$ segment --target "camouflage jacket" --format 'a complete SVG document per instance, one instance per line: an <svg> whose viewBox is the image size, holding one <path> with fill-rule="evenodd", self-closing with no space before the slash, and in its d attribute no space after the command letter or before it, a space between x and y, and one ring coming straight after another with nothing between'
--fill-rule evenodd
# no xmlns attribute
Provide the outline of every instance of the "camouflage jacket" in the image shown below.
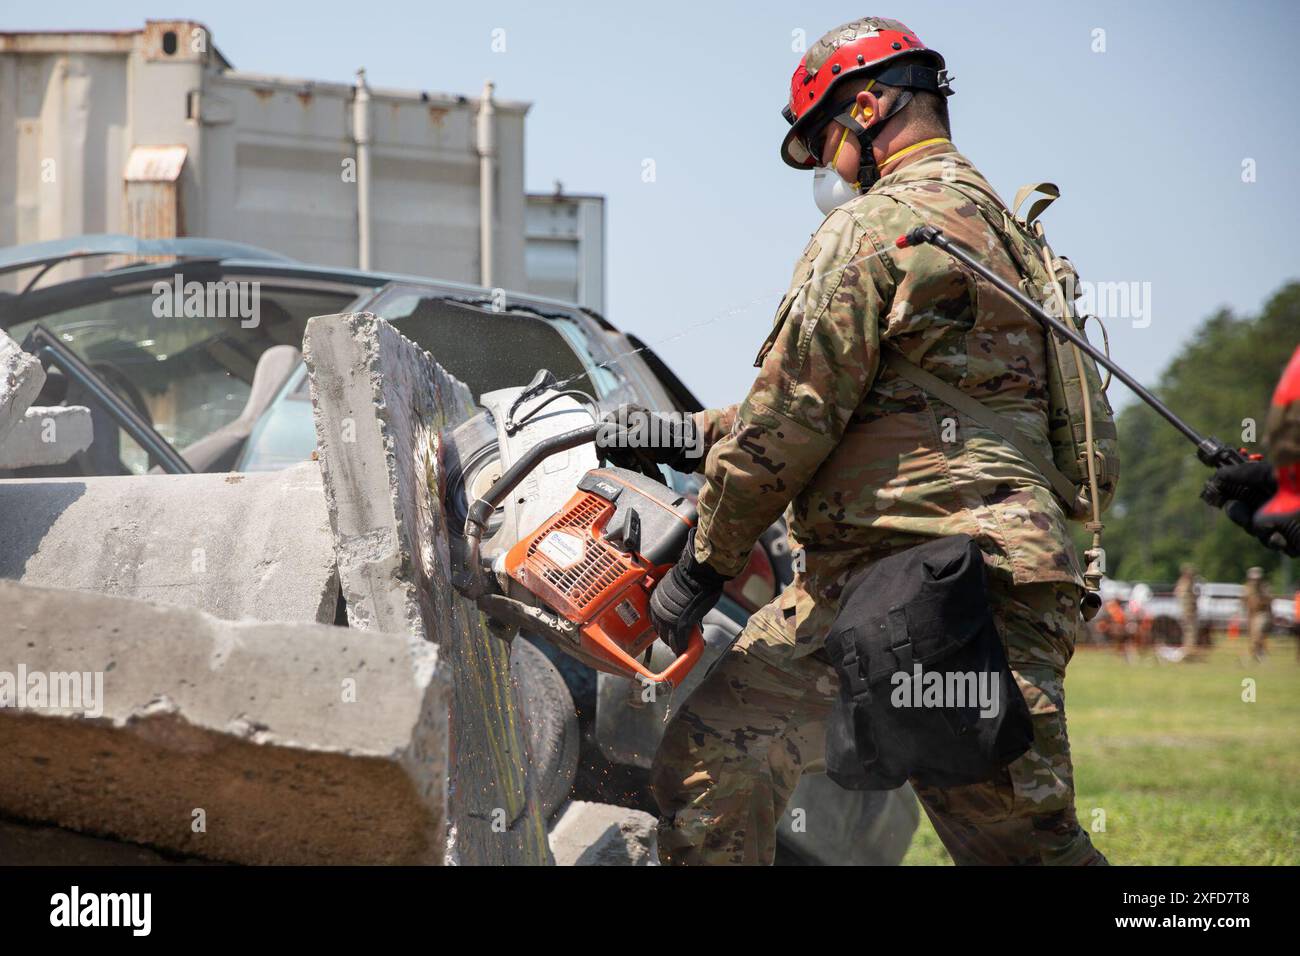
<svg viewBox="0 0 1300 956"><path fill-rule="evenodd" d="M1174 596L1178 601L1184 615L1196 616L1198 608L1198 597L1199 585L1195 576L1181 575L1176 583L1174 590Z"/></svg>
<svg viewBox="0 0 1300 956"><path fill-rule="evenodd" d="M725 573L738 573L758 535L788 508L792 549L802 550L806 567L781 601L786 619L795 618L796 641L810 652L818 647L848 576L867 563L930 538L964 532L976 538L992 571L1012 582L1081 582L1080 567L1064 516L1043 476L1006 441L880 365L882 349L891 348L1009 418L1049 456L1044 332L1037 322L999 292L930 245L898 251L893 239L925 221L941 228L957 243L983 254L990 266L1014 284L1021 279L1000 239L956 185L994 191L966 159L947 142L926 146L901 160L867 192L832 212L809 241L755 364L761 371L742 404L697 415L708 446L695 555Z"/></svg>

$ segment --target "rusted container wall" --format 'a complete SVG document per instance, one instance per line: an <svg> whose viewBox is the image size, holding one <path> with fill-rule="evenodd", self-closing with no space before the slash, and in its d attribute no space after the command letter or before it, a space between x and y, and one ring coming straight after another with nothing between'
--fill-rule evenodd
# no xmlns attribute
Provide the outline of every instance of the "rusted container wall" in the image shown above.
<svg viewBox="0 0 1300 956"><path fill-rule="evenodd" d="M552 298L571 301L603 313L605 309L604 242L604 197L596 195L572 195L557 191L551 194L529 194L527 198L525 258L529 292Z"/></svg>
<svg viewBox="0 0 1300 956"><path fill-rule="evenodd" d="M175 233L244 241L309 262L346 267L358 265L357 185L348 165L354 161L353 86L236 71L215 46L207 28L194 21L149 21L143 30L112 32L0 33L0 247L92 233L166 229L165 210L173 211ZM372 244L371 268L475 283L479 282L479 160L475 132L478 98L372 87L370 104ZM496 100L495 285L525 290L524 122L529 103ZM138 148L184 147L185 159L168 200L163 189L126 189L126 168ZM45 279L46 283L104 268L103 260L62 264ZM15 290L31 275L0 276L0 289ZM383 75L383 64L372 64L371 77Z"/></svg>

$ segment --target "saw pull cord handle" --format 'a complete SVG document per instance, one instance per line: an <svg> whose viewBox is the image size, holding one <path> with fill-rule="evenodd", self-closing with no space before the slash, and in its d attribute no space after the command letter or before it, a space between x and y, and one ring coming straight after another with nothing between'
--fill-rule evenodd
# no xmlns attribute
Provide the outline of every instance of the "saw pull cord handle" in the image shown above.
<svg viewBox="0 0 1300 956"><path fill-rule="evenodd" d="M655 673L629 654L599 628L592 627L587 632L587 636L626 669L635 673L649 684L666 684L670 688L677 688L702 656L705 646L701 627L697 625L690 634L686 650L675 658L661 673Z"/></svg>
<svg viewBox="0 0 1300 956"><path fill-rule="evenodd" d="M594 441L601 428L600 422L588 425L559 434L539 442L507 469L469 509L466 518L466 537L475 528L481 536L493 511L510 492L548 456Z"/></svg>
<svg viewBox="0 0 1300 956"><path fill-rule="evenodd" d="M482 496L474 502L468 510L465 525L465 536L478 542L494 510L515 487L549 456L595 441L602 431L611 427L619 427L613 423L596 421L590 424L556 435L537 443L505 471Z"/></svg>

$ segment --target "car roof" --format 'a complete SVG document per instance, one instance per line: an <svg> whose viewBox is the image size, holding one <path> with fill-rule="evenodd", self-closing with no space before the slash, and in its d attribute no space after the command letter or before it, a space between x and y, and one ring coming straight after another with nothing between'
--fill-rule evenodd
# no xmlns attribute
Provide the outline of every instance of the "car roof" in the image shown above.
<svg viewBox="0 0 1300 956"><path fill-rule="evenodd" d="M289 257L252 245L234 241L196 237L179 237L160 239L144 239L126 234L91 234L0 249L0 274L41 266L49 266L74 259L98 256L121 255L186 258L198 257L224 259L236 257L258 261L293 262Z"/></svg>
<svg viewBox="0 0 1300 956"><path fill-rule="evenodd" d="M64 261L98 256L129 255L144 257L201 258L216 260L225 268L264 271L280 274L329 278L375 287L394 282L401 282L475 298L490 299L495 291L483 286L423 276L304 263L273 251L236 241L198 237L180 237L146 239L120 234L85 235L0 249L0 274L41 266L47 270ZM610 332L618 330L600 313L572 302L510 290L504 290L512 304L583 313ZM98 279L115 279L157 270L159 262L132 264L31 289L39 275L27 285L32 292L45 291L76 282L86 283Z"/></svg>

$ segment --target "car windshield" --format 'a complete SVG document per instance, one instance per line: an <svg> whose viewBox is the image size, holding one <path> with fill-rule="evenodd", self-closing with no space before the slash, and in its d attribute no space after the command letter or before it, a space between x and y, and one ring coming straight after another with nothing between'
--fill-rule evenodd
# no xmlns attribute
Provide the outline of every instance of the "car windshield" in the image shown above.
<svg viewBox="0 0 1300 956"><path fill-rule="evenodd" d="M405 284L392 284L376 293L374 298L355 307L381 316L431 354L447 371L466 384L476 401L485 392L526 384L543 367L567 382L565 388L583 390L599 400L621 385L613 372L599 367L586 348L585 333L577 323L563 318L548 319L522 312L495 313L447 298L445 293ZM316 445L306 370L300 367L282 388L252 432L236 466L241 472L280 469L309 456Z"/></svg>
<svg viewBox="0 0 1300 956"><path fill-rule="evenodd" d="M77 354L179 450L235 421L245 411L259 358L270 346L287 345L300 349L305 323L310 316L340 312L357 297L353 292L310 289L274 289L265 283L233 282L227 285L256 287L256 299L246 292L246 305L256 301L256 310L224 310L225 318L180 314L150 288L105 299L59 309L16 323L6 331L20 343L39 322ZM116 470L142 473L150 468L149 456L126 433L115 430L112 440L120 468ZM75 385L65 395L47 394L42 400L51 403L66 399L70 404L94 404L87 397L74 394ZM54 375L46 389L58 389L61 376Z"/></svg>
<svg viewBox="0 0 1300 956"><path fill-rule="evenodd" d="M594 369L595 363L577 348L582 333L571 320L542 318L525 312L494 312L452 300L432 292L405 287L393 287L381 294L364 308L377 313L431 354L444 368L466 384L476 400L485 392L527 384L539 369L548 369L569 388L581 390L598 398L610 390L609 372ZM565 324L574 324L574 335L566 335L559 330Z"/></svg>

